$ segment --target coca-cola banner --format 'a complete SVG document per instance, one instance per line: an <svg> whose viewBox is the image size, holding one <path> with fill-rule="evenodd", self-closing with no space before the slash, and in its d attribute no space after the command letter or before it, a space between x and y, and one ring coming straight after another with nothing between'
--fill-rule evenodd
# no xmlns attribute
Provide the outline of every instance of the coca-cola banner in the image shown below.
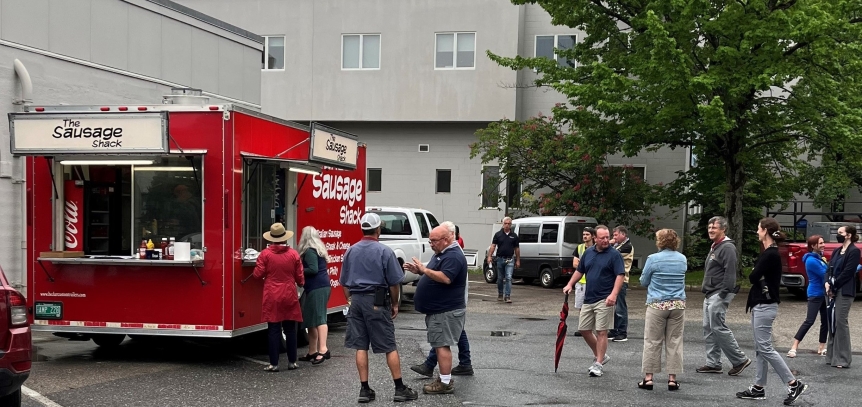
<svg viewBox="0 0 862 407"><path fill-rule="evenodd" d="M64 221L65 227L64 231L65 251L83 251L84 229L84 190L83 185L76 185L76 182L80 183L80 181L66 180L64 184L64 194L65 198L64 209Z"/></svg>

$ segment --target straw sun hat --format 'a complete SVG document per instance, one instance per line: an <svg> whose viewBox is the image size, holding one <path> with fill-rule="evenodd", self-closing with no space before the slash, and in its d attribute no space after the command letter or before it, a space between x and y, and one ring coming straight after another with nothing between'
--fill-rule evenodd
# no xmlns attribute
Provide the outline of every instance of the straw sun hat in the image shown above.
<svg viewBox="0 0 862 407"><path fill-rule="evenodd" d="M279 223L274 223L271 227L269 232L266 232L263 234L263 238L270 242L277 243L284 242L288 240L294 236L294 232L289 230L285 230L283 224Z"/></svg>

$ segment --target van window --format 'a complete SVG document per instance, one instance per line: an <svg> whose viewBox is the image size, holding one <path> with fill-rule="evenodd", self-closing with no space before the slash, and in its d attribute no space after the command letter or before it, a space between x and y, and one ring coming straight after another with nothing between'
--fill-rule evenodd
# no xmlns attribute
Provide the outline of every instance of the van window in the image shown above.
<svg viewBox="0 0 862 407"><path fill-rule="evenodd" d="M549 224L547 223L542 225L541 239L541 243L556 243L558 238L559 232L559 224Z"/></svg>
<svg viewBox="0 0 862 407"><path fill-rule="evenodd" d="M430 224L430 228L433 229L440 225L439 224L439 223L434 216L430 213L426 213L427 217L428 217L428 221Z"/></svg>
<svg viewBox="0 0 862 407"><path fill-rule="evenodd" d="M564 242L577 245L583 242L582 236L584 227L594 227L597 225L590 223L566 223L564 231Z"/></svg>
<svg viewBox="0 0 862 407"><path fill-rule="evenodd" d="M538 243L539 239L539 224L523 224L519 226L518 234L520 243Z"/></svg>
<svg viewBox="0 0 862 407"><path fill-rule="evenodd" d="M426 222L424 214L420 213L414 213L415 216L420 228L421 238L429 238L430 232L427 222Z"/></svg>
<svg viewBox="0 0 862 407"><path fill-rule="evenodd" d="M397 212L375 212L381 219L381 234L386 235L401 235L408 236L412 235L412 229L410 225L409 219L406 214Z"/></svg>

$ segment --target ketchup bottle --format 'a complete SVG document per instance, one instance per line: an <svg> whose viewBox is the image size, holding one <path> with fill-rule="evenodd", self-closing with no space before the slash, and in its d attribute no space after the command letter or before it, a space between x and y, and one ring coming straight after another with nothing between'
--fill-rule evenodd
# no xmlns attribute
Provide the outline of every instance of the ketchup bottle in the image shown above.
<svg viewBox="0 0 862 407"><path fill-rule="evenodd" d="M146 258L146 254L147 246L145 238L141 243L139 247L139 259L144 259Z"/></svg>
<svg viewBox="0 0 862 407"><path fill-rule="evenodd" d="M168 245L167 238L162 238L161 241L160 250L161 248L161 259L163 259L164 260L167 253L167 247Z"/></svg>

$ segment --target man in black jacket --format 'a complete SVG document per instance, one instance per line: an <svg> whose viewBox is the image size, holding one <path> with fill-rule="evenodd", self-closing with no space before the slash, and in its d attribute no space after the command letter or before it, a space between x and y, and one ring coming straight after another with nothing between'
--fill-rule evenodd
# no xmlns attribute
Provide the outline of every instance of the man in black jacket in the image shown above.
<svg viewBox="0 0 862 407"><path fill-rule="evenodd" d="M740 288L736 284L737 266L737 252L733 241L726 236L727 220L723 217L717 216L710 219L708 223L708 236L713 243L706 259L702 290L705 295L703 306L703 326L706 349L706 364L695 370L700 373L722 373L721 358L722 351L734 367L727 374L737 376L752 363L740 349L732 331L726 326L725 317L729 305Z"/></svg>

